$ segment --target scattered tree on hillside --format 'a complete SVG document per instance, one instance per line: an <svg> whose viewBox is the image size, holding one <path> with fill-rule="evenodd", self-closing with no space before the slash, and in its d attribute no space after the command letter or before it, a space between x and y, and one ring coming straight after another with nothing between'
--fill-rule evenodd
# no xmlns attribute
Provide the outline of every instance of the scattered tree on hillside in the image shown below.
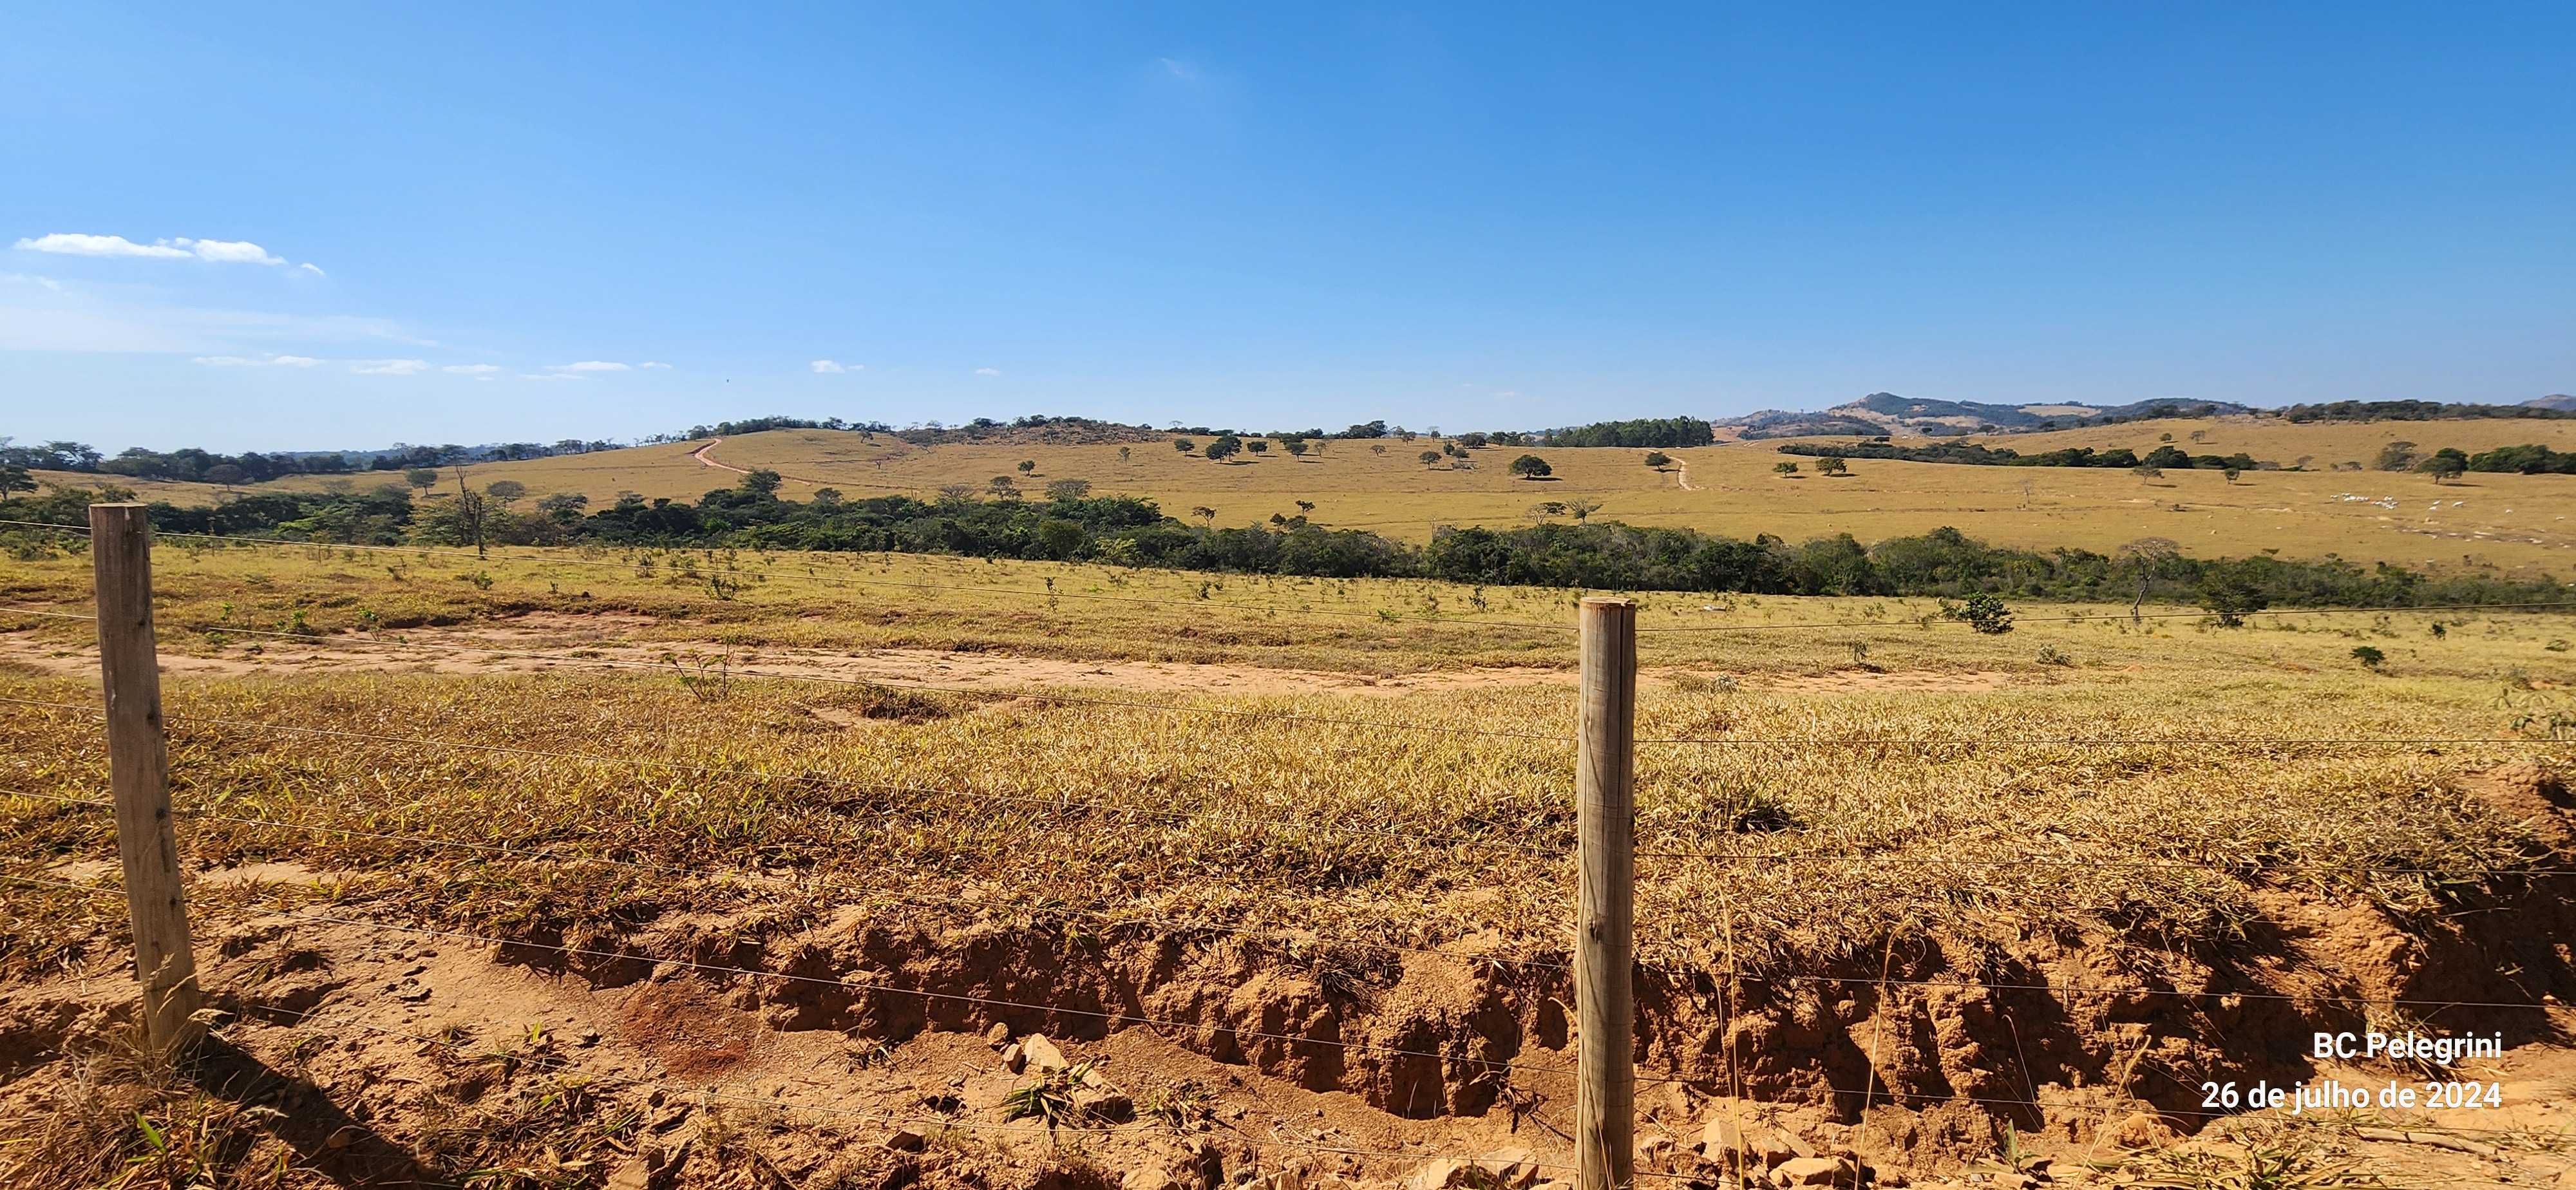
<svg viewBox="0 0 2576 1190"><path fill-rule="evenodd" d="M1426 467L1438 464L1444 458L1439 451L1426 450L1419 453L1417 460Z"/></svg>
<svg viewBox="0 0 2576 1190"><path fill-rule="evenodd" d="M1310 449L1309 443L1303 439L1284 439L1281 446L1290 456L1302 458Z"/></svg>
<svg viewBox="0 0 2576 1190"><path fill-rule="evenodd" d="M826 508L839 507L845 496L838 488L824 487L816 489L811 498L812 503L819 507Z"/></svg>
<svg viewBox="0 0 2576 1190"><path fill-rule="evenodd" d="M1092 485L1087 480L1076 478L1067 478L1053 481L1046 488L1047 495L1052 500L1059 502L1069 502L1081 500L1088 496Z"/></svg>
<svg viewBox="0 0 2576 1190"><path fill-rule="evenodd" d="M745 474L738 485L741 490L759 495L774 496L783 484L783 477L778 471L756 467Z"/></svg>
<svg viewBox="0 0 2576 1190"><path fill-rule="evenodd" d="M2414 468L2420 459L2417 444L2410 441L2392 441L2381 448L2373 460L2373 468L2384 471L2404 471Z"/></svg>
<svg viewBox="0 0 2576 1190"><path fill-rule="evenodd" d="M1202 453L1207 460L1220 462L1240 452L1242 448L1242 442L1237 436L1229 434L1220 437L1209 443Z"/></svg>
<svg viewBox="0 0 2576 1190"><path fill-rule="evenodd" d="M1211 527L1218 511L1208 506L1195 506L1191 511L1191 515L1200 519Z"/></svg>
<svg viewBox="0 0 2576 1190"><path fill-rule="evenodd" d="M1649 468L1661 471L1672 465L1673 461L1670 456L1660 451L1654 451L1644 455L1643 464Z"/></svg>
<svg viewBox="0 0 2576 1190"><path fill-rule="evenodd" d="M2385 654L2374 646L2362 645L2353 649L2350 655L2364 667L2373 670L2379 669L2385 660Z"/></svg>
<svg viewBox="0 0 2576 1190"><path fill-rule="evenodd" d="M1372 443L1370 449L1373 454L1383 455L1388 452L1385 445L1381 443Z"/></svg>
<svg viewBox="0 0 2576 1190"><path fill-rule="evenodd" d="M526 485L516 480L503 479L494 481L486 485L485 493L505 508L509 508L516 500L525 496L527 491Z"/></svg>
<svg viewBox="0 0 2576 1190"><path fill-rule="evenodd" d="M1128 463L1130 459L1131 451L1130 446L1120 445L1117 450L1118 456L1122 464Z"/></svg>
<svg viewBox="0 0 2576 1190"><path fill-rule="evenodd" d="M1822 474L1829 476L1841 476L1848 473L1848 461L1841 456L1827 455L1817 458L1817 470Z"/></svg>
<svg viewBox="0 0 2576 1190"><path fill-rule="evenodd" d="M1192 440L1185 438L1174 439L1175 448L1179 453L1188 454L1195 450L1196 446Z"/></svg>
<svg viewBox="0 0 2576 1190"><path fill-rule="evenodd" d="M1316 507L1315 502L1300 499L1295 501L1295 505L1300 511L1301 516L1312 513Z"/></svg>
<svg viewBox="0 0 2576 1190"><path fill-rule="evenodd" d="M2160 467L2144 463L2131 468L2132 473L2141 479L2142 483L2151 482L2164 477L2164 472Z"/></svg>
<svg viewBox="0 0 2576 1190"><path fill-rule="evenodd" d="M2446 447L2438 450L2418 465L2418 470L2431 475L2437 484L2449 480L2455 480L2468 470L2469 460L2465 453L2457 448Z"/></svg>
<svg viewBox="0 0 2576 1190"><path fill-rule="evenodd" d="M2130 541L2117 548L2113 563L2116 572L2136 583L2132 609L2133 623L2142 622L2142 606L2152 583L2171 572L2180 556L2178 544L2171 539L2160 537L2147 537Z"/></svg>
<svg viewBox="0 0 2576 1190"><path fill-rule="evenodd" d="M1773 468L1775 473L1784 477L1796 477L1801 468L1797 462L1784 460L1776 463Z"/></svg>
<svg viewBox="0 0 2576 1190"><path fill-rule="evenodd" d="M989 490L997 496L1012 497L1018 494L1016 481L1011 475L995 475L988 482Z"/></svg>
<svg viewBox="0 0 2576 1190"><path fill-rule="evenodd" d="M1585 522L1589 515L1599 510L1601 506L1599 502L1588 498L1578 497L1565 502L1566 509L1578 524Z"/></svg>
<svg viewBox="0 0 2576 1190"><path fill-rule="evenodd" d="M1246 440L1244 445L1247 450L1254 454L1262 454L1267 452L1271 444L1267 439L1257 438Z"/></svg>
<svg viewBox="0 0 2576 1190"><path fill-rule="evenodd" d="M229 492L245 479L245 472L237 465L226 463L209 467L203 475L206 482L215 484Z"/></svg>
<svg viewBox="0 0 2576 1190"><path fill-rule="evenodd" d="M1552 467L1543 459L1533 454L1524 454L1514 459L1508 468L1511 473L1522 478L1532 480L1546 478L1552 475Z"/></svg>
<svg viewBox="0 0 2576 1190"><path fill-rule="evenodd" d="M433 468L419 467L409 469L404 472L404 478L409 485L424 492L438 483L440 478L439 473Z"/></svg>
<svg viewBox="0 0 2576 1190"><path fill-rule="evenodd" d="M1036 465L1035 461L1025 459L1016 463L1016 469L1021 475L1026 476L1034 472Z"/></svg>
<svg viewBox="0 0 2576 1190"><path fill-rule="evenodd" d="M14 492L22 491L31 492L36 491L37 485L27 467L14 465L0 466L0 500L5 500Z"/></svg>

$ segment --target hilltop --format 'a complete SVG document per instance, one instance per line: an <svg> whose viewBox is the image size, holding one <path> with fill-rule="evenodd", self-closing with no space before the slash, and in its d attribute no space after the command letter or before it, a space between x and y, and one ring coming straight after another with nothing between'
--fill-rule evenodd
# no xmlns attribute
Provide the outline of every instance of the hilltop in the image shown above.
<svg viewBox="0 0 2576 1190"><path fill-rule="evenodd" d="M1879 391L1854 401L1815 412L1768 410L1717 420L1714 425L1740 439L1818 436L1871 436L1904 434L1939 437L1981 433L2008 433L2053 430L2157 418L2202 417L2257 412L2250 407L2228 402L2159 399L2106 407L2077 402L2014 405L1904 397Z"/></svg>

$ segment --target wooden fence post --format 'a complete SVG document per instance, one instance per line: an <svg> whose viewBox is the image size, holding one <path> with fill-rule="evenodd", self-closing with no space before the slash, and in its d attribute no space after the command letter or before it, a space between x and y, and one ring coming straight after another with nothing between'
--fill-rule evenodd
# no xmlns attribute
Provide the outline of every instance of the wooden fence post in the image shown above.
<svg viewBox="0 0 2576 1190"><path fill-rule="evenodd" d="M137 976L142 988L142 1019L148 1044L166 1053L192 1039L197 1029L193 1019L201 1003L181 882L168 788L168 765L161 705L152 607L149 522L142 504L122 503L90 506L91 546L117 839L134 938Z"/></svg>
<svg viewBox="0 0 2576 1190"><path fill-rule="evenodd" d="M1576 1126L1578 1190L1628 1190L1633 1181L1635 1076L1633 1060L1633 755L1636 677L1635 605L1630 600L1596 597L1583 599L1580 610L1580 694L1577 765L1579 868L1575 993L1578 1027Z"/></svg>

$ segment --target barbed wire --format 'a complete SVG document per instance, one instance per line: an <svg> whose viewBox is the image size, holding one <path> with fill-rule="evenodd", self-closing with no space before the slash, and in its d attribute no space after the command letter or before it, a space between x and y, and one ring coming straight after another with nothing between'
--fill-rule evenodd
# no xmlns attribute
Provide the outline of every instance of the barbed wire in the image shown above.
<svg viewBox="0 0 2576 1190"><path fill-rule="evenodd" d="M890 782L865 782L818 773L767 774L777 780L814 782L857 791L935 795L1063 810L1079 808L1115 815L1265 827L1287 832L1319 832L1418 843L1429 841L1422 834L1329 822L1270 819L1242 815L1153 809L1087 799L948 789ZM267 723L182 713L164 714L167 721L286 733L636 767L657 766L724 780L764 776L695 763L637 756L619 756L296 725ZM101 707L0 696L0 704L45 708L105 717ZM1448 844L1513 851L1530 855L1554 855L1533 845L1511 841L1454 839Z"/></svg>
<svg viewBox="0 0 2576 1190"><path fill-rule="evenodd" d="M1055 600L1064 599L1224 610L1263 614L1355 619L1387 625L1429 624L1545 631L1574 631L1575 625L1374 611L1284 607L1227 600L1145 597L1007 587L968 583L944 584L887 579L708 566L698 569L698 573L838 586L930 590ZM616 559L512 554L487 557L465 550L440 547L334 543L223 534L154 531L155 537L320 550L351 550L466 559L481 563L504 561L550 567L570 565L632 571L636 564ZM964 559L967 555L881 551L790 551L834 556L936 559ZM715 545L665 546L633 544L617 547L676 555L740 547ZM87 527L50 525L39 522L0 520L0 524L48 528L87 534ZM1243 576L1203 571L1216 575L1216 581ZM1172 569L1168 573L1184 575L1194 572Z"/></svg>

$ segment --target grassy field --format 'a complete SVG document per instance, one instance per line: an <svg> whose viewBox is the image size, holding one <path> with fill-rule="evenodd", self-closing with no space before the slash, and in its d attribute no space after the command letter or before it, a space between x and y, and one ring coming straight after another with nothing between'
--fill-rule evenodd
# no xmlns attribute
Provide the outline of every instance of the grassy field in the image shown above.
<svg viewBox="0 0 2576 1190"><path fill-rule="evenodd" d="M950 1086L944 1036L975 1035L1007 1015L952 1003L937 1027L895 998L708 979L752 1041L719 1062L672 1043L642 1008L687 993L677 961L900 980L958 998L1039 999L1274 1030L1322 1012L1338 1042L1442 1048L1428 1085L1395 1062L1257 1045L1196 1078L1232 1077L1263 1136L1324 1113L1384 1149L1469 1142L1389 1114L1436 1093L1442 1117L1498 1132L1506 1100L1561 1126L1563 1080L1519 1071L1501 1091L1473 1056L1501 1043L1544 1070L1571 886L1571 590L1478 590L1433 583L1254 580L922 557L506 551L496 556L167 541L156 558L175 800L213 987L231 1011L316 1003L473 1048L472 1063L423 1068L423 1045L248 1023L231 1035L276 1068L301 1070L443 1169L530 1168L510 1185L596 1185L606 1167L560 1168L653 1116L634 1072L743 1094L923 1113L913 1078ZM2567 862L2547 824L2481 791L2479 772L2575 751L2576 616L2513 613L2267 614L2236 630L2172 608L2029 607L2015 632L1982 636L1906 600L1697 599L1646 600L1637 833L1651 1071L1955 1166L1986 1139L1927 1140L1905 1113L2047 1096L2022 1140L2078 1154L2128 1102L2185 1108L2198 1077L2280 1067L2233 1036L2359 1019L2333 996L2526 997L2566 972L2499 973L2481 932L2513 933L2537 870ZM87 560L68 554L0 570L0 791L1 873L61 880L114 871L114 836L102 813L46 798L97 798L107 786L85 622L22 614L84 608ZM49 1021L116 970L120 901L0 885L0 998ZM56 1120L8 1160L115 1164L156 1153L98 1101L173 1115L185 1093L65 1100L37 1065L0 1078L0 1116ZM640 983L595 960L530 983L509 947L392 945L366 923L638 957L659 973ZM1227 1044L1201 1030L1161 1057L1116 1048L1115 1030L1024 1012L1011 1025L1073 1029L1132 1087L1165 1086ZM1863 1076L1902 1106L1873 1126L1833 1095ZM1965 979L2119 988L2119 995L1985 993ZM968 1099L937 1116L964 1138L1002 1118ZM2450 1013L2531 1040L2543 1020ZM595 1055L544 1039L594 1020ZM1856 989L1824 998L1774 981L1817 977ZM200 1096L205 1128L248 1126ZM2431 960L2391 963L2388 938ZM1111 1137L1082 1161L1125 1160Z"/></svg>
<svg viewBox="0 0 2576 1190"><path fill-rule="evenodd" d="M982 492L994 476L1008 476L1031 492L1056 479L1086 479L1097 492L1148 495L1177 517L1210 508L1215 525L1255 525L1314 504L1313 522L1420 541L1440 525L1532 523L1542 502L1591 501L1601 518L1746 536L1767 532L1794 540L1846 532L1868 541L1952 525L1999 544L2108 550L2140 536L2169 536L2194 555L2244 555L2260 550L2447 569L2490 566L2516 574L2563 572L2576 558L2576 477L2478 474L2441 486L2422 476L2325 470L2336 462L2367 461L2390 439L2475 450L2524 441L2576 449L2576 422L2537 421L2296 425L2244 419L2158 422L1994 439L2023 452L2077 445L2151 450L2165 433L2195 453L2247 452L2271 462L2310 458L2313 471L2248 472L2232 485L2216 472L2176 471L2150 482L2118 470L1992 468L1857 460L1846 478L1776 476L1777 443L1731 443L1669 452L1681 466L1662 472L1642 466L1643 450L1540 449L1556 472L1546 483L1514 479L1506 467L1519 448L1477 450L1472 470L1415 460L1434 441L1336 442L1301 460L1277 450L1215 464L1155 442L1118 446L947 445L918 449L889 437L830 431L769 431L710 444L684 443L472 468L473 483L514 478L536 495L575 491L602 505L624 491L689 500L739 477L699 460L782 472L791 498L828 485L852 496L897 492L927 498L954 484ZM219 497L203 485L147 485L146 497L193 502ZM288 489L383 481L372 475L349 482L310 478L282 482Z"/></svg>

